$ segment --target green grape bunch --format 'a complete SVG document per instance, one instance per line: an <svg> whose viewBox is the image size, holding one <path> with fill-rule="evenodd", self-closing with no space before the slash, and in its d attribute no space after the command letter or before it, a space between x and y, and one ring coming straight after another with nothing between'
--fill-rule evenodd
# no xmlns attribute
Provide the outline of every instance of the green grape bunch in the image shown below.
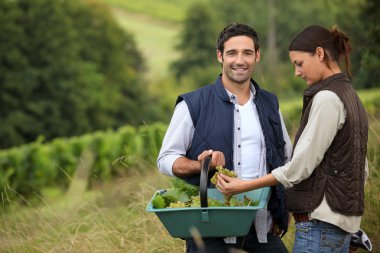
<svg viewBox="0 0 380 253"><path fill-rule="evenodd" d="M197 207L201 207L200 202L199 187L194 186L187 183L181 179L176 178L172 183L173 188L161 191L156 194L155 195L151 202L154 209L171 208L178 208ZM253 206L260 204L258 201L253 201L248 197L244 195L243 200L239 200L237 196L230 197L229 196L227 200L225 195L224 197L224 201L209 197L207 198L208 202L208 207L224 207ZM236 177L235 173L226 169L221 166L217 166L218 173L222 173L229 176Z"/></svg>
<svg viewBox="0 0 380 253"><path fill-rule="evenodd" d="M182 208L187 207L189 206L187 202L184 202L179 201L175 202L169 203L171 204L167 207L170 208Z"/></svg>
<svg viewBox="0 0 380 253"><path fill-rule="evenodd" d="M218 165L220 166L216 166L216 170L217 170L214 175L210 180L211 183L215 185L217 184L217 178L219 174L220 173L228 176L231 177L237 178L237 174L235 172L223 167L224 166Z"/></svg>
<svg viewBox="0 0 380 253"><path fill-rule="evenodd" d="M225 206L222 202L216 199L209 197L207 198L208 202L208 207L218 207ZM200 200L200 196L193 196L192 199L190 206L191 207L201 207Z"/></svg>
<svg viewBox="0 0 380 253"><path fill-rule="evenodd" d="M210 182L215 185L217 184L217 179L219 174L222 174L227 175L227 176L236 178L237 176L237 174L235 172L223 167L224 166L218 165L220 166L216 166L217 173L216 171L214 175L210 180ZM230 200L231 196L224 195L224 203L226 206L230 206Z"/></svg>

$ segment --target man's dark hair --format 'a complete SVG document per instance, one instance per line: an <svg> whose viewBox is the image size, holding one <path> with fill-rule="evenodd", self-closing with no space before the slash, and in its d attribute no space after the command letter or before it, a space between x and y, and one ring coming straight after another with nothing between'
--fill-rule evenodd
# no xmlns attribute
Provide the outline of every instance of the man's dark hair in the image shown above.
<svg viewBox="0 0 380 253"><path fill-rule="evenodd" d="M226 27L223 30L219 35L217 39L216 47L222 54L224 50L224 43L229 39L232 37L239 36L247 36L253 39L254 43L255 50L256 52L259 48L259 39L257 34L255 30L249 26L244 24L235 23L231 23L233 24L230 24Z"/></svg>

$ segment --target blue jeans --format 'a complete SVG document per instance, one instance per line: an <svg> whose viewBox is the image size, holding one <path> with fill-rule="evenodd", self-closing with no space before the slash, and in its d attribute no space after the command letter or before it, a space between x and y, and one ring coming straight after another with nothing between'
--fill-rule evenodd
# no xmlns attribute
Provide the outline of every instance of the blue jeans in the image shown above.
<svg viewBox="0 0 380 253"><path fill-rule="evenodd" d="M293 248L293 253L344 253L349 252L349 245L351 234L347 232L332 224L317 220L313 220L305 222L296 222L295 242Z"/></svg>

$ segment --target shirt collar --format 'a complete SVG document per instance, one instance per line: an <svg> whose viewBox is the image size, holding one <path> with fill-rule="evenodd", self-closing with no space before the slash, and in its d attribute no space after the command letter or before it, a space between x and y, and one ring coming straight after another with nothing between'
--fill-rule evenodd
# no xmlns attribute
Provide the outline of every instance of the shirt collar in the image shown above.
<svg viewBox="0 0 380 253"><path fill-rule="evenodd" d="M250 97L249 99L250 101L254 99L256 95L256 89L253 83L251 81L250 84ZM235 104L238 103L237 98L237 96L226 89L225 89L227 93L230 100L230 102Z"/></svg>

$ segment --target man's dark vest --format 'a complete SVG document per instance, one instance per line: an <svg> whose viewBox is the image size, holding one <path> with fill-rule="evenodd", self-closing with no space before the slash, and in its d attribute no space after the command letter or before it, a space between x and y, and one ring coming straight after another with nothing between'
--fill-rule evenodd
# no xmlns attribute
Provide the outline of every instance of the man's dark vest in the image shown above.
<svg viewBox="0 0 380 253"><path fill-rule="evenodd" d="M214 84L203 87L195 91L179 96L176 103L178 103L184 100L188 106L195 129L191 147L185 156L193 160L197 160L198 155L204 151L210 149L224 152L226 162L225 167L233 171L233 161L234 111L235 107L228 95L221 81L220 75ZM284 164L284 149L285 143L283 137L278 101L276 96L262 89L252 80L256 90L256 95L254 101L258 110L259 118L265 138L267 166L268 173L274 169ZM270 202L268 204L268 209L270 210L276 224L286 232L288 223L288 218L284 203L284 189L282 185L272 187ZM189 183L199 185L199 181L200 175L198 174L184 179ZM210 179L214 173L209 173Z"/></svg>
<svg viewBox="0 0 380 253"><path fill-rule="evenodd" d="M307 88L304 93L304 102L300 128L296 134L294 146L296 146L299 138L307 124L313 99L316 93L323 90L328 90L334 92L340 99L343 103L346 111L346 116L344 125L337 133L329 148L324 155L324 158L309 178L296 185L291 188L286 190L286 206L288 211L293 212L309 212L314 210L321 202L324 195L330 208L335 212L346 215L363 215L364 209L364 179L365 163L368 135L368 119L364 108L350 82L346 74L341 73L332 76Z"/></svg>

